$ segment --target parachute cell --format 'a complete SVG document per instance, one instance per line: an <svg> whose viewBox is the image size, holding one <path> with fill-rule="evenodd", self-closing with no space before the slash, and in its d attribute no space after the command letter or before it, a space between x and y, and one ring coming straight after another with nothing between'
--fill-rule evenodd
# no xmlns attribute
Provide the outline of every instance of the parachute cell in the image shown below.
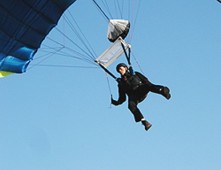
<svg viewBox="0 0 221 170"><path fill-rule="evenodd" d="M70 5L77 0L24 0L20 1L16 0L7 0L5 1L0 1L0 73L3 77L7 72L17 73L21 73L25 72L28 65L33 58L34 54L36 53L42 42L47 35L56 24L63 13Z"/></svg>

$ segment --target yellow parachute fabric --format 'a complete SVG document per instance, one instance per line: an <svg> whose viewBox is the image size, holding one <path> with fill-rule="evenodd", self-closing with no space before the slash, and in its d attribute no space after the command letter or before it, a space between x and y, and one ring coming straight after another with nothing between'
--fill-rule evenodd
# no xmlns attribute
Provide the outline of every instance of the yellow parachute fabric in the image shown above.
<svg viewBox="0 0 221 170"><path fill-rule="evenodd" d="M2 78L11 74L14 74L12 72L0 71L0 78Z"/></svg>

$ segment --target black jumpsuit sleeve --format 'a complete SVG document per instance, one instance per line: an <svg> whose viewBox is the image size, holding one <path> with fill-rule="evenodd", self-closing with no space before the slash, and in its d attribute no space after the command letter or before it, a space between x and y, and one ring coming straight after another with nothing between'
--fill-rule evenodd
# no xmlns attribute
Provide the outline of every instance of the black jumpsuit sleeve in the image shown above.
<svg viewBox="0 0 221 170"><path fill-rule="evenodd" d="M112 99L112 104L115 105L119 105L126 101L126 94L123 88L119 82L118 86L118 90L119 96L118 100L116 100Z"/></svg>

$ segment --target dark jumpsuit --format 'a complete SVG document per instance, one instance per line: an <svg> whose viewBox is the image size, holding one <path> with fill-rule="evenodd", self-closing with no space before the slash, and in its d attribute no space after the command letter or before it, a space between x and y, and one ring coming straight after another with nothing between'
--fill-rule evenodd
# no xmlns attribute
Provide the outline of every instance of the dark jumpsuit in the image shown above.
<svg viewBox="0 0 221 170"><path fill-rule="evenodd" d="M149 91L163 95L163 90L164 86L159 85L155 85L150 82L145 76L138 72L136 72L132 75L129 71L127 73L120 78L118 79L118 83L119 97L117 101L112 99L112 104L117 105L119 105L126 101L126 94L128 97L128 106L129 110L133 113L135 121L138 122L142 119L144 118L137 106L138 104L139 103L144 100L147 95Z"/></svg>

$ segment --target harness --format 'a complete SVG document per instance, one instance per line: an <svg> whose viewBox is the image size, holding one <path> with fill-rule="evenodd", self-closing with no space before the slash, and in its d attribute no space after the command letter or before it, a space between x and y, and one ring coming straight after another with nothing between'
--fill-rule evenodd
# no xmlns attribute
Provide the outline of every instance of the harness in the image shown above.
<svg viewBox="0 0 221 170"><path fill-rule="evenodd" d="M135 90L142 85L143 85L143 84L139 77L135 74L127 73L131 75L127 76L123 77L123 78L125 82L129 88L129 89L134 90Z"/></svg>

